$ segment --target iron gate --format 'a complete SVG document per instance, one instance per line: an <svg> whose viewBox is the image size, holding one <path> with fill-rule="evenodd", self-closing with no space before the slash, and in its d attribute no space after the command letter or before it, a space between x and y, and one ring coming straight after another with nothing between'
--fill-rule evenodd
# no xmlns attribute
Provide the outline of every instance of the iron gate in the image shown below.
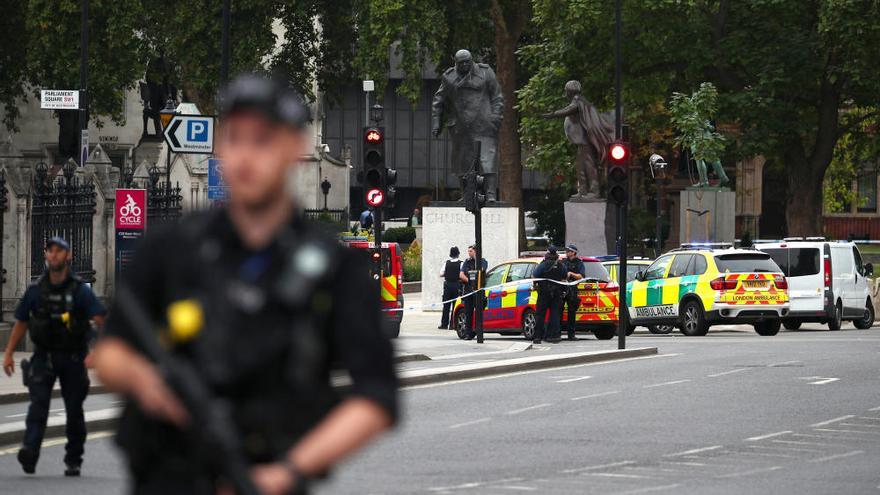
<svg viewBox="0 0 880 495"><path fill-rule="evenodd" d="M45 268L43 252L48 239L54 236L60 236L70 244L73 257L71 268L85 282L95 282L95 272L92 265L92 230L96 204L94 184L91 179L82 181L75 177L76 165L70 160L63 166L61 175L49 175L49 170L46 164L42 162L37 165L32 197L31 214L32 231L31 236L31 278L35 279L42 275Z"/></svg>
<svg viewBox="0 0 880 495"><path fill-rule="evenodd" d="M149 178L145 181L136 180L131 169L126 170L123 179L125 186L146 189L147 193L147 225L154 225L168 221L176 221L180 218L182 211L182 196L179 184L173 187L167 181L159 183L160 171L155 165L148 170Z"/></svg>

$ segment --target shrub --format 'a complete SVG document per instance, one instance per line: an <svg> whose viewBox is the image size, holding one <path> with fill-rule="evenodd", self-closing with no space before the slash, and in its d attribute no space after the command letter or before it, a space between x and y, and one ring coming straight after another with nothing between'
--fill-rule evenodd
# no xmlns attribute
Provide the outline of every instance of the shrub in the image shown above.
<svg viewBox="0 0 880 495"><path fill-rule="evenodd" d="M421 245L415 240L404 253L402 257L403 269L403 280L406 282L421 281L422 277L422 252Z"/></svg>
<svg viewBox="0 0 880 495"><path fill-rule="evenodd" d="M396 242L402 244L408 244L413 242L416 237L416 232L414 227L397 227L388 229L383 232L383 242Z"/></svg>

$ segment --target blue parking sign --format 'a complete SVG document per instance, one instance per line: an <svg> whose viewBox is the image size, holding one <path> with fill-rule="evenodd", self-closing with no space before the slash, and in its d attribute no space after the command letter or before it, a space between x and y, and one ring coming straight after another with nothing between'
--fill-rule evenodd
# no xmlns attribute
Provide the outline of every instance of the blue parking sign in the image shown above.
<svg viewBox="0 0 880 495"><path fill-rule="evenodd" d="M212 158L208 162L208 199L213 200L223 200L227 199L227 186L223 180L222 167L222 163L220 159Z"/></svg>

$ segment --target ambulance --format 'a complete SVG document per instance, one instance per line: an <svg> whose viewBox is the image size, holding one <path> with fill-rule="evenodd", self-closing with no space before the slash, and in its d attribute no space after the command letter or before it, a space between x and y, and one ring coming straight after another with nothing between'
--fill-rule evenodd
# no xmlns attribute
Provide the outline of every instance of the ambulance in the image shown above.
<svg viewBox="0 0 880 495"><path fill-rule="evenodd" d="M759 335L766 336L776 335L781 327L781 319L789 314L788 284L783 272L769 254L752 249L734 249L728 244L686 244L679 248L661 256L627 284L627 302L631 325L665 324L677 326L682 333L689 336L705 336L712 324L751 324Z"/></svg>

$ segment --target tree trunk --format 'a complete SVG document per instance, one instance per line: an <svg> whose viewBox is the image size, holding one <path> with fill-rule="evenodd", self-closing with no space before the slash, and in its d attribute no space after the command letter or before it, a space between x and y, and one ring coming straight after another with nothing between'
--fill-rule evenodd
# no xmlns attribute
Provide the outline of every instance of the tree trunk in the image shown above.
<svg viewBox="0 0 880 495"><path fill-rule="evenodd" d="M498 148L499 156L499 178L500 200L520 209L519 220L520 251L525 249L525 235L523 215L523 193L521 153L521 144L518 132L519 116L516 109L517 69L516 49L521 31L528 13L518 9L512 15L512 22L508 22L497 0L492 2L491 13L495 29L494 45L496 57L496 73L504 100L503 119L499 134Z"/></svg>

